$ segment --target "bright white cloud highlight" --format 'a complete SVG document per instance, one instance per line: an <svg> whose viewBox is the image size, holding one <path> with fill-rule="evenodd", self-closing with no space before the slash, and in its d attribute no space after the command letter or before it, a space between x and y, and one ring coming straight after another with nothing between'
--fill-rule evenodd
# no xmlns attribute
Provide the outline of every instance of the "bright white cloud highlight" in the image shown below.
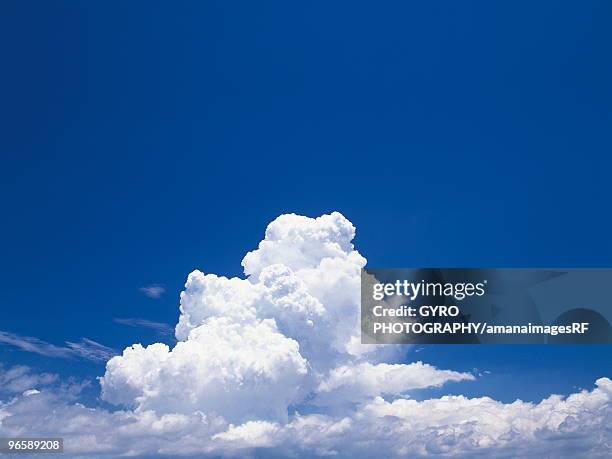
<svg viewBox="0 0 612 459"><path fill-rule="evenodd" d="M197 410L207 413L216 413L233 422L241 421L251 418L256 419L287 420L287 406L297 400L300 382L307 371L307 363L299 353L298 343L278 332L274 321L267 320L246 324L236 323L226 318L210 318L204 325L192 330L187 341L180 342L170 351L166 345L156 344L144 348L139 345L126 349L123 355L112 359L108 362L106 376L101 380L103 397L108 401L134 406L140 411L151 410L161 413L191 413Z"/></svg>
<svg viewBox="0 0 612 459"><path fill-rule="evenodd" d="M475 380L474 375L447 370L439 370L432 366L419 361L411 364L373 364L366 362L354 365L344 365L334 369L328 375L317 387L315 403L337 404L343 401L358 402L384 395L401 395L411 390L440 386L451 381Z"/></svg>

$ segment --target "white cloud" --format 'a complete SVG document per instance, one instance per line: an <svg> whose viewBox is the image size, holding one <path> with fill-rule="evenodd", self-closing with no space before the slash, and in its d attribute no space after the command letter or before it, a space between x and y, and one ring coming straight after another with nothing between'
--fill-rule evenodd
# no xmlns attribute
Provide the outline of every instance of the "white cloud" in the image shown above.
<svg viewBox="0 0 612 459"><path fill-rule="evenodd" d="M293 214L282 215L269 224L266 230L264 240L259 243L259 247L245 256L242 263L246 275L257 278L260 272L267 267L276 264L282 264L295 271L316 268L326 259L351 260L352 263L363 266L366 261L354 249L351 242L355 235L355 227L337 211L314 219Z"/></svg>
<svg viewBox="0 0 612 459"><path fill-rule="evenodd" d="M216 413L231 421L242 421L252 418L263 419L286 420L288 405L295 401L299 391L299 383L307 372L307 363L299 353L297 342L279 333L273 320L265 320L248 324L235 323L226 318L213 317L190 332L189 339L179 343L170 351L167 345L157 344L146 347L136 345L126 349L122 355L108 361L106 374L101 380L103 399L113 403L123 403L141 410L154 410L159 413L190 413L197 410L207 413Z"/></svg>
<svg viewBox="0 0 612 459"><path fill-rule="evenodd" d="M314 402L318 404L337 404L343 401L358 402L384 395L401 395L411 390L440 386L448 382L455 382L476 379L471 374L439 369L419 361L411 364L373 364L366 362L354 365L344 365L333 369L325 379L318 385Z"/></svg>
<svg viewBox="0 0 612 459"><path fill-rule="evenodd" d="M515 456L574 457L578 451L582 456L603 457L610 447L609 429L612 393L612 380L600 378L595 389L566 397L552 396L538 404L519 402L506 404L484 397L470 399L460 396L418 401L410 399L412 391L476 378L473 374L437 368L422 362L398 363L407 347L361 345L359 338L360 269L367 262L351 245L356 228L338 212L314 219L293 215L280 216L268 226L264 240L242 260L246 278L227 278L197 271L190 273L180 298L180 316L175 332L178 343L172 347L159 343L144 347L136 343L108 361L105 374L100 379L103 400L121 407L115 411L88 408L74 401L73 390L48 390L44 384L0 403L0 436L51 434L65 437L66 455L93 457L147 456L312 457L333 455L338 457ZM58 347L32 339L21 344L56 354ZM79 346L70 342L59 354L81 352ZM97 355L98 347L91 345L89 355Z"/></svg>
<svg viewBox="0 0 612 459"><path fill-rule="evenodd" d="M356 230L339 212L314 219L292 215L281 216L268 226L265 240L243 260L247 279L221 277L196 270L189 275L180 302L181 315L176 329L177 345L172 349L160 344L147 347L135 346L108 362L106 374L101 379L104 400L143 410L152 409L159 413L189 412L195 409L219 414L231 422L262 419L269 420L286 419L289 406L304 402L329 370L339 365L352 366L358 358L351 352L359 335L359 293L360 269L366 261L350 244Z"/></svg>
<svg viewBox="0 0 612 459"><path fill-rule="evenodd" d="M151 284L153 285L146 286L139 289L143 294L150 298L154 299L158 299L165 293L166 289L162 286L158 284Z"/></svg>
<svg viewBox="0 0 612 459"><path fill-rule="evenodd" d="M212 440L223 449L228 449L243 450L246 448L260 448L264 447L268 448L278 446L280 437L284 436L283 429L279 424L265 421L250 421L238 426L230 425L227 431L218 433L212 436Z"/></svg>

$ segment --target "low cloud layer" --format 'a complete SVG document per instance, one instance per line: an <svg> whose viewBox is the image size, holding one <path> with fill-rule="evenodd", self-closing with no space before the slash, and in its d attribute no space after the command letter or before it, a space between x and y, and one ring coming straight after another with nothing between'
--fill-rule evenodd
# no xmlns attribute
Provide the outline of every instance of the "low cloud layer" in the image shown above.
<svg viewBox="0 0 612 459"><path fill-rule="evenodd" d="M105 374L100 379L102 399L118 407L115 411L87 407L74 402L74 391L52 391L31 387L0 404L0 435L40 434L64 436L67 454L95 457L143 456L312 457L318 456L355 457L497 456L574 457L578 450L582 456L604 457L610 447L612 383L607 377L597 380L594 388L565 398L553 395L538 404L517 401L508 405L485 397L469 399L459 395L421 401L411 400L411 391L476 379L473 374L435 367L423 362L405 363L405 347L362 345L359 338L360 269L367 261L353 248L354 226L338 212L315 219L286 214L271 222L259 247L245 256L242 262L246 278L230 278L194 271L189 275L180 299L180 316L174 332L178 342L172 347L159 343L147 346L135 344L107 362Z"/></svg>
<svg viewBox="0 0 612 459"><path fill-rule="evenodd" d="M573 394L566 398L554 395L536 404L518 401L506 404L484 397L447 396L437 399L418 401L402 398L389 402L378 396L344 413L330 414L293 414L286 423L256 420L233 424L217 415L196 410L184 414L168 413L164 414L151 410L125 410L113 411L88 408L74 401L74 393L69 390L29 390L0 404L0 436L51 435L65 437L66 457L175 457L179 456L212 457L336 457L359 458L394 457L538 457L585 457L602 458L609 457L612 392L612 380L602 377L596 383L594 389Z"/></svg>

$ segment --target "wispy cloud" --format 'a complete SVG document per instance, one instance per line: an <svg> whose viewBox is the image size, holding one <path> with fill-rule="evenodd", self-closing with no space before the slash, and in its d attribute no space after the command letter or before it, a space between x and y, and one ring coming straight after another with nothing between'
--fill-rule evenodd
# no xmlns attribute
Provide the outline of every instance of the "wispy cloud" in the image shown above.
<svg viewBox="0 0 612 459"><path fill-rule="evenodd" d="M0 392L13 393L17 393L46 386L55 382L58 380L58 375L49 373L34 373L29 366L20 365L8 368L4 368L0 363Z"/></svg>
<svg viewBox="0 0 612 459"><path fill-rule="evenodd" d="M157 299L158 299L162 296L165 291L164 287L158 284L152 284L152 285L141 287L139 290L145 295L150 298Z"/></svg>
<svg viewBox="0 0 612 459"><path fill-rule="evenodd" d="M92 361L105 362L117 354L117 352L113 349L88 338L81 338L80 342L75 343L66 341L67 347L76 355L84 359Z"/></svg>
<svg viewBox="0 0 612 459"><path fill-rule="evenodd" d="M118 353L114 350L88 338L82 338L77 342L72 342L66 341L66 346L58 346L35 337L23 336L13 333L4 331L0 331L0 344L10 345L18 348L23 351L30 352L49 357L62 358L79 358L96 362L103 362Z"/></svg>
<svg viewBox="0 0 612 459"><path fill-rule="evenodd" d="M167 324L158 322L151 321L146 319L134 318L115 318L114 321L120 324L133 327L138 327L149 328L154 330L158 333L162 335L172 335L174 331L173 327Z"/></svg>

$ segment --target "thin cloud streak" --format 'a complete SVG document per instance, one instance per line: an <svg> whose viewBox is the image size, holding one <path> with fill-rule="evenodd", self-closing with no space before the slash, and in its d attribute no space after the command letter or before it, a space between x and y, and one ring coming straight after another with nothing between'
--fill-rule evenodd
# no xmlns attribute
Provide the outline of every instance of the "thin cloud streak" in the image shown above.
<svg viewBox="0 0 612 459"><path fill-rule="evenodd" d="M35 337L23 336L13 333L4 331L0 331L0 344L13 346L23 351L34 353L48 357L69 359L74 358L78 358L95 362L104 362L118 354L115 350L87 338L82 338L77 342L72 342L66 341L66 346L58 346Z"/></svg>
<svg viewBox="0 0 612 459"><path fill-rule="evenodd" d="M106 362L118 353L113 349L88 338L82 338L79 342L75 343L66 341L68 348L81 358L92 361L101 362Z"/></svg>
<svg viewBox="0 0 612 459"><path fill-rule="evenodd" d="M128 326L133 327L139 327L148 328L153 330L162 335L172 335L174 331L174 328L167 324L148 320L139 318L115 318L114 321L119 324Z"/></svg>
<svg viewBox="0 0 612 459"><path fill-rule="evenodd" d="M155 299L159 299L163 294L166 291L164 287L158 284L152 284L152 285L141 287L139 290L145 295L150 298Z"/></svg>

